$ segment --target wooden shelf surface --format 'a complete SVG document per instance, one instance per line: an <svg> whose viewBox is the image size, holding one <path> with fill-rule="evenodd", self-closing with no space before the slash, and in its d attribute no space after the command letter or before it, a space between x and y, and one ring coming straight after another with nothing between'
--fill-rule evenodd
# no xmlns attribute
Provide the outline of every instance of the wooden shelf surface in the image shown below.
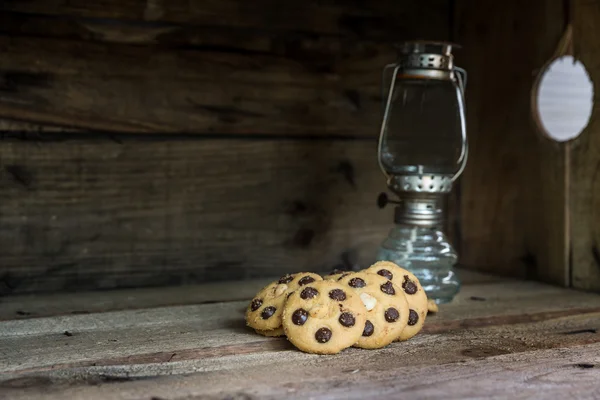
<svg viewBox="0 0 600 400"><path fill-rule="evenodd" d="M600 379L600 295L564 289L533 282L508 280L460 271L466 283L453 303L440 306L439 313L429 316L422 333L407 342L393 344L381 350L348 349L335 356L323 356L301 353L283 338L264 338L244 326L243 312L248 300L266 281L231 282L178 288L129 290L34 297L9 297L2 299L0 317L0 398L26 399L149 399L366 398L408 395L417 398L455 398L497 396L516 398L573 395L584 397L597 392L597 383Z"/></svg>

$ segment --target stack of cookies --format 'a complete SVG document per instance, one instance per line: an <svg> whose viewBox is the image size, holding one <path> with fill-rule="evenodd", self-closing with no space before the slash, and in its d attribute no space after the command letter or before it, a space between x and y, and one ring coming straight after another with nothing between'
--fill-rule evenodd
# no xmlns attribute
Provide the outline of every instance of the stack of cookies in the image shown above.
<svg viewBox="0 0 600 400"><path fill-rule="evenodd" d="M302 351L319 354L335 354L351 346L369 349L382 348L395 341L405 341L416 335L422 328L428 312L428 299L417 278L410 272L391 262L379 261L363 271L333 273L324 277L313 273L299 273L287 275L263 288L251 301L246 312L246 324L260 334L266 336L286 336L291 343Z"/></svg>

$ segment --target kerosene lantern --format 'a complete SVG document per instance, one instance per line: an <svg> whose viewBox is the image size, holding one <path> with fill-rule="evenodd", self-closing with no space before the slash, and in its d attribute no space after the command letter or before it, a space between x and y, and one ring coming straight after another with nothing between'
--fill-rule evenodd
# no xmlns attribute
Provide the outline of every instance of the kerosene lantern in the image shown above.
<svg viewBox="0 0 600 400"><path fill-rule="evenodd" d="M378 199L381 208L388 202L396 203L394 225L378 251L377 259L392 261L414 273L419 279L429 298L439 303L450 302L459 291L460 283L453 269L458 256L442 230L444 219L444 196L451 191L453 183L461 174L466 164L468 151L465 117L464 90L466 82L466 71L454 66L452 49L455 45L447 43L418 41L399 44L397 62L384 67L383 80L384 110L378 149L379 164L387 180L388 188L398 196L398 201L388 201L384 192Z"/></svg>

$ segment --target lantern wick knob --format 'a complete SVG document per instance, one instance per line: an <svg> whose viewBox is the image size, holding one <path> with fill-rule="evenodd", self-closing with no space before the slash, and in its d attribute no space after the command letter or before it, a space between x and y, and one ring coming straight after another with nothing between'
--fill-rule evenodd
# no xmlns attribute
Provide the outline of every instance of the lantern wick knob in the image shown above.
<svg viewBox="0 0 600 400"><path fill-rule="evenodd" d="M380 193L377 199L377 204L378 208L382 209L386 207L388 203L395 204L401 204L401 201L397 201L389 199L387 193L383 192L381 193Z"/></svg>

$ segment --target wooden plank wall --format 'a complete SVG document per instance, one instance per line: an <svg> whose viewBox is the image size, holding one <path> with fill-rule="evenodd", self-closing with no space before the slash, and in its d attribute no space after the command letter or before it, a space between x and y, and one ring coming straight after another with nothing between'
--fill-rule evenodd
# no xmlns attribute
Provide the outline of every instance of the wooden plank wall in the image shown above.
<svg viewBox="0 0 600 400"><path fill-rule="evenodd" d="M382 66L395 59L391 42L406 39L448 39L451 29L451 2L444 0L398 3L390 0L341 2L308 0L279 2L268 0L170 1L114 0L76 3L64 0L0 1L0 181L0 294L97 289L194 283L212 280L251 278L306 269L321 270L367 262L391 225L391 209L377 210L375 200L386 184L377 167L375 147L381 108L379 83Z"/></svg>
<svg viewBox="0 0 600 400"><path fill-rule="evenodd" d="M439 0L424 2L306 0L282 2L117 0L79 4L63 0L2 1L0 5L0 226L0 294L164 285L259 277L303 269L320 270L368 263L391 225L392 209L377 210L374 199L386 186L378 167L375 153L381 107L379 83L382 66L394 59L393 42L406 39L454 40L463 46L455 53L457 63L468 70L467 107L470 153L468 166L450 200L449 231L464 267L507 275L537 279L565 286L599 288L588 281L600 282L600 237L587 218L597 209L593 176L597 156L594 135L586 134L574 148L571 166L563 148L541 137L534 129L529 112L530 91L535 75L553 53L569 16L563 2L543 0L515 3ZM595 48L589 38L598 9L582 0L576 13L576 46L593 71ZM567 209L567 187L573 203Z"/></svg>

